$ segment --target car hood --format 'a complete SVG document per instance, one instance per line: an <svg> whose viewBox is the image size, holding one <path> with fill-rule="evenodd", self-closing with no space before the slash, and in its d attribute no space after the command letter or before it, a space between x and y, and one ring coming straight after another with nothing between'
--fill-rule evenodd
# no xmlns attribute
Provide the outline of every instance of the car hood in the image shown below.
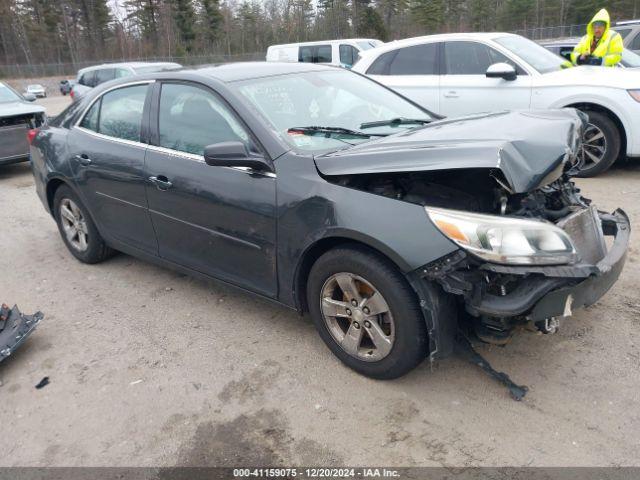
<svg viewBox="0 0 640 480"><path fill-rule="evenodd" d="M576 66L578 67L569 68L544 74L534 78L535 87L552 86L591 86L608 87L628 89L636 89L640 88L640 70L636 69L620 68L607 68L599 66Z"/></svg>
<svg viewBox="0 0 640 480"><path fill-rule="evenodd" d="M39 105L35 105L28 102L17 101L13 102L0 103L0 117L7 117L19 115L39 113L43 113L45 110L45 108Z"/></svg>
<svg viewBox="0 0 640 480"><path fill-rule="evenodd" d="M321 174L325 176L465 169L488 169L501 171L509 189L515 193L527 192L551 182L560 176L566 163L574 161L580 147L580 140L584 123L584 115L573 109L557 110L498 112L443 120L336 152L315 157L316 166Z"/></svg>

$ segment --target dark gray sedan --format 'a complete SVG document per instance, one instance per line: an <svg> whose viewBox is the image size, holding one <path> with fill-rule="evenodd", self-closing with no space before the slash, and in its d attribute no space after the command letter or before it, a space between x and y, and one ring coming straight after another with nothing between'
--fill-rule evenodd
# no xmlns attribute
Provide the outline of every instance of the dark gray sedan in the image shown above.
<svg viewBox="0 0 640 480"><path fill-rule="evenodd" d="M46 120L44 107L30 103L36 96L23 96L7 85L0 81L0 165L14 163L29 160L29 145L27 139L27 132L44 124Z"/></svg>
<svg viewBox="0 0 640 480"><path fill-rule="evenodd" d="M117 250L198 276L218 279L310 315L327 346L347 365L370 378L393 378L408 372L426 357L439 358L451 353L455 332L465 321L486 342L505 343L519 325L529 324L548 334L556 329L558 319L598 300L616 281L624 264L630 227L625 213L619 210L609 214L596 210L569 179L579 150L584 120L577 111L501 112L445 121L374 81L345 69L303 64L251 63L155 74L109 82L95 89L35 134L31 150L38 194L58 225L63 240L74 257L87 264L103 261Z"/></svg>

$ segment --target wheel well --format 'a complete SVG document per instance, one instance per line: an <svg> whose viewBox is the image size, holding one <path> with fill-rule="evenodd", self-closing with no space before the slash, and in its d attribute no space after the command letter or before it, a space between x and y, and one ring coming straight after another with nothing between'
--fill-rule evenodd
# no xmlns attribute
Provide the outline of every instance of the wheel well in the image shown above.
<svg viewBox="0 0 640 480"><path fill-rule="evenodd" d="M310 271L315 262L325 253L330 250L339 247L353 246L353 247L365 249L384 258L392 264L398 267L387 255L365 243L361 242L345 237L331 237L319 240L314 244L303 254L303 258L298 267L295 278L295 290L294 295L297 308L303 312L308 312L308 307L306 297L307 282Z"/></svg>
<svg viewBox="0 0 640 480"><path fill-rule="evenodd" d="M61 185L65 184L65 182L59 179L53 179L46 185L46 195L48 207L51 214L55 215L53 211L53 202L55 194L57 190Z"/></svg>
<svg viewBox="0 0 640 480"><path fill-rule="evenodd" d="M620 157L626 157L626 151L627 141L626 132L622 123L618 116L610 110L600 105L586 102L582 102L566 105L566 108L570 107L575 108L581 111L594 111L605 114L607 116L614 122L620 134L620 138L621 142L620 147Z"/></svg>

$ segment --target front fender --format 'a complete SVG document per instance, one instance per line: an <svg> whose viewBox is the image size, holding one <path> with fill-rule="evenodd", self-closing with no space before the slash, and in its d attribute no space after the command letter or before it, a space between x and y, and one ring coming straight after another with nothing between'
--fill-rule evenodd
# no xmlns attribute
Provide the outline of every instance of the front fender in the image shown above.
<svg viewBox="0 0 640 480"><path fill-rule="evenodd" d="M295 305L296 273L307 252L315 244L323 239L334 238L349 239L371 247L387 257L405 274L459 249L456 245L441 234L429 219L423 207L391 198L335 184L325 180L318 173L313 162L286 155L277 161L280 167L278 173L278 274L280 289L280 300L289 305Z"/></svg>

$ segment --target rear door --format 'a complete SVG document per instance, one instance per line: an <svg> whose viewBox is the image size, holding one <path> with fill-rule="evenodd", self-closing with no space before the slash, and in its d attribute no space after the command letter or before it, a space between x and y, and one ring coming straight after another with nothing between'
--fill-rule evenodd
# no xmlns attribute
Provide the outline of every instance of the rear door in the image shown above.
<svg viewBox="0 0 640 480"><path fill-rule="evenodd" d="M152 115L153 135L146 162L147 190L150 213L158 240L160 256L170 261L271 297L277 294L275 253L276 231L275 203L276 195L276 180L274 175L234 168L212 167L204 163L203 152L206 145L234 140L244 143L251 152L259 149L249 131L223 99L211 90L196 84L166 82L155 86Z"/></svg>
<svg viewBox="0 0 640 480"><path fill-rule="evenodd" d="M495 49L483 43L471 41L446 41L443 47L443 74L440 79L440 113L448 117L454 117L463 115L507 109L529 109L531 97L531 78L524 70ZM501 62L511 63L519 74L515 80L505 80L501 78L486 78L486 71L490 65Z"/></svg>
<svg viewBox="0 0 640 480"><path fill-rule="evenodd" d="M428 43L398 49L381 55L369 68L366 73L379 82L395 90L431 111L440 113L440 99L439 57L440 43Z"/></svg>
<svg viewBox="0 0 640 480"><path fill-rule="evenodd" d="M143 119L148 113L148 102L149 82L121 86L110 90L94 101L76 126L72 127L68 136L70 162L80 193L104 237L118 241L152 254L157 254L157 244L148 211L145 190L144 162L147 145L146 136L143 132Z"/></svg>

